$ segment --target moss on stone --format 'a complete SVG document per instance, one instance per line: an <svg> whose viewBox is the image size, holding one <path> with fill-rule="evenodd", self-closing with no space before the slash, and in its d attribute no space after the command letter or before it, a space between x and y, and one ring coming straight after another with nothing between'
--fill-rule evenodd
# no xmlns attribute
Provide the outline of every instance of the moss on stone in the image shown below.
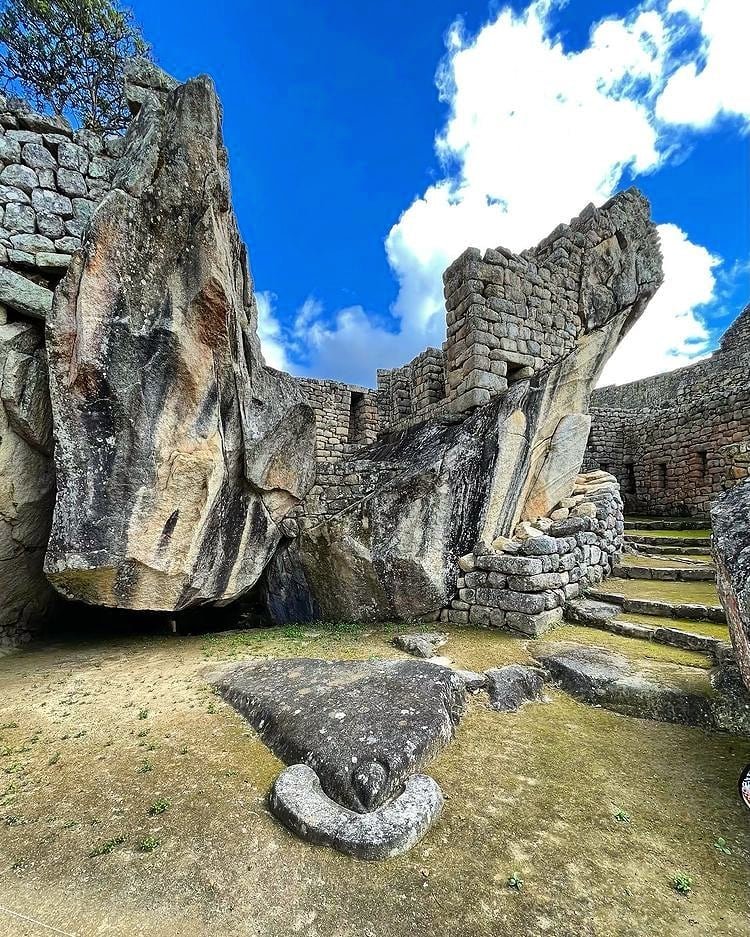
<svg viewBox="0 0 750 937"><path fill-rule="evenodd" d="M626 532L626 538L637 539L641 537L664 538L665 540L674 539L703 539L711 537L711 531L707 529L670 530L666 529L628 529Z"/></svg>
<svg viewBox="0 0 750 937"><path fill-rule="evenodd" d="M626 596L628 598L665 602L674 605L698 604L708 606L721 606L715 583L711 582L692 582L625 579L609 579L596 587L596 591Z"/></svg>
<svg viewBox="0 0 750 937"><path fill-rule="evenodd" d="M713 565L711 556L707 554L703 555L675 556L664 556L656 554L649 555L631 554L624 554L621 558L621 565L627 567L652 568L667 568L692 569L705 565Z"/></svg>

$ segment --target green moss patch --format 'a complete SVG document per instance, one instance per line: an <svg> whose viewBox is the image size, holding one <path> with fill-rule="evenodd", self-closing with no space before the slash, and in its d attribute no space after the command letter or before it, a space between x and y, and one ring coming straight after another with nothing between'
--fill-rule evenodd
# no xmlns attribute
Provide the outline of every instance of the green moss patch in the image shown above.
<svg viewBox="0 0 750 937"><path fill-rule="evenodd" d="M596 587L596 591L625 596L632 599L642 599L665 602L675 605L697 604L707 606L721 606L715 583L711 582L691 582L625 579L609 579Z"/></svg>

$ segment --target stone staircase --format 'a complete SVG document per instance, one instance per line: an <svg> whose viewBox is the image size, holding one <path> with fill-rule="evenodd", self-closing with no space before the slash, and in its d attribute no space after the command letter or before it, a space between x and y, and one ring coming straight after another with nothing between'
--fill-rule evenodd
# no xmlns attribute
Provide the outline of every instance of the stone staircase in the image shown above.
<svg viewBox="0 0 750 937"><path fill-rule="evenodd" d="M620 563L613 568L612 577L589 591L586 596L571 604L567 616L573 622L603 629L617 634L658 641L689 650L721 651L716 645L726 645L728 641L726 618L717 593L713 563L710 553L710 529L705 519L663 519L638 517L625 519L625 544Z"/></svg>

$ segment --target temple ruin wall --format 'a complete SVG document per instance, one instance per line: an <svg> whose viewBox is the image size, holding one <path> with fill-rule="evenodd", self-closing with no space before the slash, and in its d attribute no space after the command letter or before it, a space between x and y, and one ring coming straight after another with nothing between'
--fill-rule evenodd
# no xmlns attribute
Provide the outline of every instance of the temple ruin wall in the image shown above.
<svg viewBox="0 0 750 937"><path fill-rule="evenodd" d="M707 516L712 499L750 473L750 311L749 305L726 333L717 351L709 358L687 367L627 384L596 389L591 402L592 426L583 469L602 468L618 477L627 511L632 514Z"/></svg>

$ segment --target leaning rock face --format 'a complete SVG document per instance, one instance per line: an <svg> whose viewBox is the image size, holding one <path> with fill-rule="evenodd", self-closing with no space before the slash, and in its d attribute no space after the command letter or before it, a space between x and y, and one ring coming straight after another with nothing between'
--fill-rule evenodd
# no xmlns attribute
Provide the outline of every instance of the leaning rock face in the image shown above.
<svg viewBox="0 0 750 937"><path fill-rule="evenodd" d="M713 503L711 510L713 533L712 550L716 563L718 590L727 615L727 620L738 663L745 684L750 690L750 481L744 481L731 488Z"/></svg>
<svg viewBox="0 0 750 937"><path fill-rule="evenodd" d="M54 469L51 456L51 429L46 360L41 329L34 324L18 322L0 325L0 597L0 646L23 643L31 638L52 604L54 594L45 578L42 568L54 496Z"/></svg>
<svg viewBox="0 0 750 937"><path fill-rule="evenodd" d="M176 88L145 73L137 80L154 84L154 94L142 93L112 188L95 212L87 240L57 291L47 326L57 474L57 498L45 569L54 586L65 595L91 603L128 608L172 610L203 602L228 602L254 585L280 540L279 523L304 495L314 479L312 411L298 400L290 378L265 369L256 332L257 314L243 245L230 204L226 156L221 137L220 107L210 81L202 76Z"/></svg>

